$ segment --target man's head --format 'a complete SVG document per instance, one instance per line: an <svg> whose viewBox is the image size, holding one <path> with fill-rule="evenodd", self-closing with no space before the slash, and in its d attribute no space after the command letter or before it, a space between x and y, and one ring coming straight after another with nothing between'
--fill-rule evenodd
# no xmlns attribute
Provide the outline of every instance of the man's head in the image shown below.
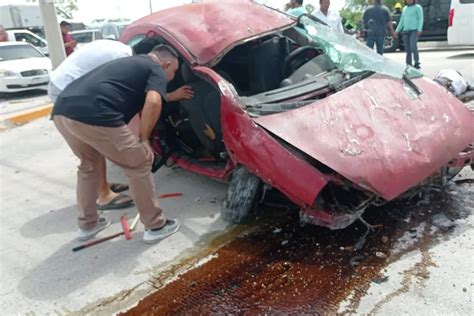
<svg viewBox="0 0 474 316"><path fill-rule="evenodd" d="M416 2L413 0L406 0L406 4L409 6L414 4Z"/></svg>
<svg viewBox="0 0 474 316"><path fill-rule="evenodd" d="M71 27L70 23L66 22L67 21L63 21L59 23L61 24L60 25L61 33L66 34L69 32L70 32Z"/></svg>
<svg viewBox="0 0 474 316"><path fill-rule="evenodd" d="M330 4L330 0L320 0L320 10L324 12L327 12L329 8Z"/></svg>
<svg viewBox="0 0 474 316"><path fill-rule="evenodd" d="M179 67L178 56L177 52L173 48L169 46L164 44L160 44L153 48L149 55L156 58L156 60L162 67L166 74L168 82L174 79L175 74Z"/></svg>
<svg viewBox="0 0 474 316"><path fill-rule="evenodd" d="M382 4L382 0L373 0L373 5L381 5Z"/></svg>

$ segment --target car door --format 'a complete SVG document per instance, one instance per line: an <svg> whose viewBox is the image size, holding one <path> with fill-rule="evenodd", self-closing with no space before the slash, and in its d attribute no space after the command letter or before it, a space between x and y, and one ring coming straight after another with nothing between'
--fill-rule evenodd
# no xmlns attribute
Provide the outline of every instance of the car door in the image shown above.
<svg viewBox="0 0 474 316"><path fill-rule="evenodd" d="M423 10L424 23L423 24L423 37L429 37L433 36L433 32L435 28L436 12L435 4L436 0L419 0L418 4L422 6Z"/></svg>
<svg viewBox="0 0 474 316"><path fill-rule="evenodd" d="M13 33L16 41L29 43L37 48L43 53L46 55L48 55L47 43L45 41L40 38L29 33L19 31L18 33L17 31Z"/></svg>
<svg viewBox="0 0 474 316"><path fill-rule="evenodd" d="M443 37L443 38L447 36L447 32L449 16L450 4L451 0L436 0L434 1L438 2L436 18L435 25L435 32L437 37Z"/></svg>

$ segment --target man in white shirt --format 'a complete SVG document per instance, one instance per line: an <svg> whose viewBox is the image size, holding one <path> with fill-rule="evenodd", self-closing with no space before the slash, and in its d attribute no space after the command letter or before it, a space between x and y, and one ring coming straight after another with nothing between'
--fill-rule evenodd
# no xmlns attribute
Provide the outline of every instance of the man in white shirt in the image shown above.
<svg viewBox="0 0 474 316"><path fill-rule="evenodd" d="M342 24L342 20L338 12L333 11L329 10L330 4L330 0L320 0L320 9L316 12L313 15L325 23L330 27L344 34L344 30Z"/></svg>

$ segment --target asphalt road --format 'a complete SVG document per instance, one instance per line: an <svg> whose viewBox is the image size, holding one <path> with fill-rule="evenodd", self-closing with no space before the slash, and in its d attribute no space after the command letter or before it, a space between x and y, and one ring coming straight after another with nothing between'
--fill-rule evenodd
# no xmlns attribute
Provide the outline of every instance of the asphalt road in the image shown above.
<svg viewBox="0 0 474 316"><path fill-rule="evenodd" d="M182 299L187 291L167 292L167 288L155 291L166 284L177 289L187 286L207 286L193 283L205 279L202 271L215 271L211 268L218 258L227 258L238 266L255 264L263 269L269 264L298 274L297 266L310 261L275 261L266 253L278 252L280 246L297 247L299 240L309 240L331 260L346 264L342 270L347 272L347 261L353 257L344 249L353 242L340 242L340 234L310 238L311 228L299 233L291 221L275 219L275 223L229 227L219 218L219 210L226 191L226 185L181 170L162 169L155 177L158 193L183 192L183 197L161 201L168 216L180 218L184 225L181 231L160 243L151 246L141 243L143 227L139 226L131 241L121 238L75 253L70 250L80 243L76 240L75 173L77 161L49 120L45 118L0 133L0 206L0 303L3 315L60 313L93 314L108 314L126 310L151 293L158 293L157 297L170 298L171 294ZM313 288L326 295L332 304L327 310L360 314L398 315L402 313L423 315L442 314L473 314L474 269L473 184L450 187L448 194L452 203L435 211L436 202L431 201L433 208L418 209L409 204L396 232L386 231L391 241L380 245L383 233L376 236L379 243L366 252L366 263L359 266L360 275L367 277L365 283L351 287L343 279L336 292L332 286L336 280L329 280L326 288ZM474 81L473 50L421 52L422 71L430 78L441 68L454 68L462 72L469 80ZM445 231L434 224L434 215L446 213L452 227ZM120 231L119 217L124 212L108 212L115 223L99 236ZM0 102L1 110L10 111L17 108L16 98L11 98ZM124 175L111 165L108 178L113 181L125 181ZM28 94L24 99L27 106L45 99L44 95L36 96ZM379 250L390 256L381 265L376 257L375 252ZM265 270L254 271L261 281L259 292L265 297L260 287L270 278L260 277ZM217 291L202 290L215 300L223 297ZM229 287L210 282L211 286L234 290L235 283L230 282ZM404 53L393 53L386 56L403 61ZM262 245L267 230L274 236ZM125 211L129 219L134 217L136 209ZM473 173L467 170L463 178L474 178ZM282 295L282 301L298 302L286 297ZM368 267L377 273L363 272ZM246 243L254 247L246 252ZM326 293L337 293L337 299L331 296ZM241 261L241 254L250 261ZM316 257L312 264L321 264ZM193 281L192 276L202 276Z"/></svg>

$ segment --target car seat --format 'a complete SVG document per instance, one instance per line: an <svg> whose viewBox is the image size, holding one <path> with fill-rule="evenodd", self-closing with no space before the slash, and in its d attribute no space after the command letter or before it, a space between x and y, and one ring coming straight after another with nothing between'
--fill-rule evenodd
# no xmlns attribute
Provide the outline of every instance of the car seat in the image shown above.
<svg viewBox="0 0 474 316"><path fill-rule="evenodd" d="M283 37L275 36L262 42L251 48L250 55L249 75L250 81L250 90L251 94L256 94L278 88L283 78L284 61L289 52L289 42Z"/></svg>

